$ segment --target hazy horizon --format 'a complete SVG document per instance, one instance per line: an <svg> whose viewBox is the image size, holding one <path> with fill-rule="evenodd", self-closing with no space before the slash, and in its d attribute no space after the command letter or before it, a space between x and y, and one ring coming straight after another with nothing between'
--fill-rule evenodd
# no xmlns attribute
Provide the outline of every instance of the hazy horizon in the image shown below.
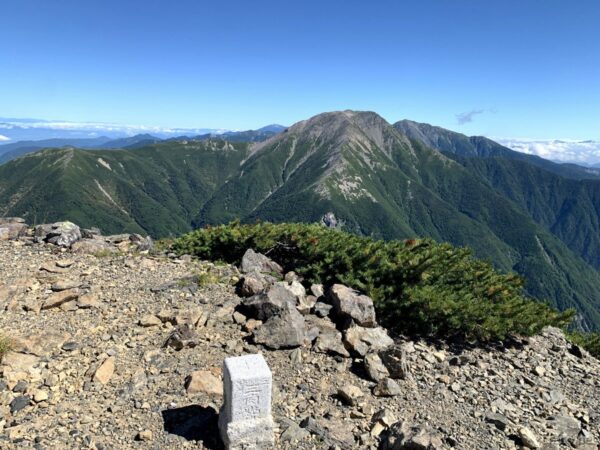
<svg viewBox="0 0 600 450"><path fill-rule="evenodd" d="M150 129L170 128L248 130L274 123L288 125L325 111L352 109L375 111L391 122L405 118L443 127L469 135L481 135L526 146L529 151L560 158L579 152L600 153L600 144L586 150L573 145L566 150L545 143L556 140L600 142L600 62L594 57L600 37L600 5L591 0L569 4L556 0L541 3L512 0L497 2L428 0L413 4L382 0L367 5L358 1L285 3L273 1L247 2L234 1L212 2L149 0L87 2L24 0L4 4L0 38L7 42L0 79L0 115L6 117L129 125Z"/></svg>

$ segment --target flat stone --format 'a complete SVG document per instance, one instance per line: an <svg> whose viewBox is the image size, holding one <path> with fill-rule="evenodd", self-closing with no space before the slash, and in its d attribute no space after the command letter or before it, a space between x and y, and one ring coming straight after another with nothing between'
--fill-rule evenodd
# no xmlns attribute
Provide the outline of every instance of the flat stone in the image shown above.
<svg viewBox="0 0 600 450"><path fill-rule="evenodd" d="M380 397L390 397L398 395L402 392L397 382L390 378L382 378L378 383L373 390L373 395Z"/></svg>
<svg viewBox="0 0 600 450"><path fill-rule="evenodd" d="M486 422L493 424L497 428L501 431L505 431L509 423L508 419L503 415L498 413L494 413L490 411L486 414L485 418Z"/></svg>
<svg viewBox="0 0 600 450"><path fill-rule="evenodd" d="M74 341L70 341L64 343L61 348L65 351L73 351L79 348L80 346L78 342Z"/></svg>
<svg viewBox="0 0 600 450"><path fill-rule="evenodd" d="M25 396L20 396L15 398L11 401L9 405L11 413L12 414L14 414L24 409L31 404L31 397L27 395L23 395Z"/></svg>
<svg viewBox="0 0 600 450"><path fill-rule="evenodd" d="M192 373L187 377L185 387L186 385L186 392L191 395L192 394L203 393L211 395L223 395L223 383L220 377L215 376L211 371L201 370Z"/></svg>
<svg viewBox="0 0 600 450"><path fill-rule="evenodd" d="M140 320L139 318L138 324L143 327L150 327L162 325L162 322L157 316L150 314L146 315L144 315Z"/></svg>
<svg viewBox="0 0 600 450"><path fill-rule="evenodd" d="M115 254L119 252L119 249L107 242L103 240L97 239L83 239L76 242L71 245L71 250L73 253L82 254L100 255L101 254Z"/></svg>
<svg viewBox="0 0 600 450"><path fill-rule="evenodd" d="M80 291L77 289L68 289L58 292L56 292L47 297L42 305L41 309L45 310L61 306L63 304L73 300L77 300L80 295Z"/></svg>
<svg viewBox="0 0 600 450"><path fill-rule="evenodd" d="M525 427L518 428L518 435L521 440L523 445L528 448L532 449L536 449L540 447L539 441L533 432L529 429Z"/></svg>
<svg viewBox="0 0 600 450"><path fill-rule="evenodd" d="M56 261L56 266L60 268L68 268L74 265L74 261L70 259L62 259L64 260L60 260Z"/></svg>
<svg viewBox="0 0 600 450"><path fill-rule="evenodd" d="M77 299L77 307L81 309L99 308L101 304L96 295L88 293L83 295Z"/></svg>
<svg viewBox="0 0 600 450"><path fill-rule="evenodd" d="M360 399L364 397L364 393L357 386L351 385L341 387L338 391L338 395L343 402L350 406L356 405Z"/></svg>
<svg viewBox="0 0 600 450"><path fill-rule="evenodd" d="M16 372L30 372L33 368L33 367L39 363L40 359L37 355L27 354L12 351L7 353L3 356L1 361L0 366L8 368Z"/></svg>
<svg viewBox="0 0 600 450"><path fill-rule="evenodd" d="M138 433L136 437L136 440L144 442L149 442L153 440L153 432L150 430L143 430Z"/></svg>
<svg viewBox="0 0 600 450"><path fill-rule="evenodd" d="M15 338L14 341L14 350L24 353L32 354L38 356L49 356L60 348L65 342L71 338L70 334L66 332L60 332L51 330L53 331L48 331Z"/></svg>
<svg viewBox="0 0 600 450"><path fill-rule="evenodd" d="M49 397L47 391L43 390L38 390L34 392L33 399L36 403L40 403L44 401L47 401Z"/></svg>
<svg viewBox="0 0 600 450"><path fill-rule="evenodd" d="M55 283L51 286L51 289L56 292L68 290L77 288L81 286L81 282L77 280L73 280L65 279L64 280L60 280Z"/></svg>
<svg viewBox="0 0 600 450"><path fill-rule="evenodd" d="M550 418L547 422L548 426L554 430L561 435L565 435L569 437L577 437L580 431L581 427L580 421L572 417L567 416L563 415L558 415Z"/></svg>
<svg viewBox="0 0 600 450"><path fill-rule="evenodd" d="M115 370L115 358L111 356L102 362L102 363L96 370L93 376L93 380L100 383L104 385L107 384L113 375Z"/></svg>
<svg viewBox="0 0 600 450"><path fill-rule="evenodd" d="M50 273L63 274L68 272L69 270L68 268L60 267L55 264L57 263L45 263L40 266L40 271L44 271Z"/></svg>

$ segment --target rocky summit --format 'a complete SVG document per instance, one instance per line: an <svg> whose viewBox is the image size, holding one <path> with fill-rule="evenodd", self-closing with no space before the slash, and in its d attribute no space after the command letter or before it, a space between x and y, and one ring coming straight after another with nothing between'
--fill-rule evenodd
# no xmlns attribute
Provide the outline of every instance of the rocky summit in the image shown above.
<svg viewBox="0 0 600 450"><path fill-rule="evenodd" d="M239 267L176 256L155 248L151 239L138 235L102 236L98 230L82 229L69 221L29 228L20 218L0 219L0 329L5 348L0 364L0 449L219 449L218 412L223 402L222 364L226 357L262 353L274 375L272 412L275 423L275 448L280 449L566 449L599 450L600 434L600 362L579 347L569 344L560 330L547 327L542 334L486 348L458 341L414 340L390 333L379 324L372 299L341 284L329 288L309 284L293 272L286 272L266 256L248 249Z"/></svg>

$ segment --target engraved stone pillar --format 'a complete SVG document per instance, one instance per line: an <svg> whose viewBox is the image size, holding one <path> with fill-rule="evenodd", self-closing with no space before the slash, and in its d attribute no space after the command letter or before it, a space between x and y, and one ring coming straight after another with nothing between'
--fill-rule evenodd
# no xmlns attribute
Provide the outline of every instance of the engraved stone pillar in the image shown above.
<svg viewBox="0 0 600 450"><path fill-rule="evenodd" d="M223 372L224 382L224 403L219 416L219 425L221 436L225 445L228 450L272 449L274 445L273 430L274 426L271 414L272 374L263 356L258 354L237 357L225 358Z"/></svg>

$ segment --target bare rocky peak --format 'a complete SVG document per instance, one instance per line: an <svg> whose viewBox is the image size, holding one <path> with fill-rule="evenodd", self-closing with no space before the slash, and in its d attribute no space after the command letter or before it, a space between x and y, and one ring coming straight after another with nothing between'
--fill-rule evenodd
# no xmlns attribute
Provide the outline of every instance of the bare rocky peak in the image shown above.
<svg viewBox="0 0 600 450"><path fill-rule="evenodd" d="M395 128L410 138L422 142L429 147L436 149L442 149L442 151L455 150L456 146L460 144L470 146L468 136L425 123L420 123L405 119L394 124Z"/></svg>
<svg viewBox="0 0 600 450"><path fill-rule="evenodd" d="M405 119L395 123L394 128L410 138L421 142L431 148L444 152L449 152L474 156L481 156L477 150L477 145L473 145L473 141L487 139L483 137L472 137L436 126L425 123L420 123Z"/></svg>
<svg viewBox="0 0 600 450"><path fill-rule="evenodd" d="M436 128L428 124L420 123L406 119L404 119L394 124L395 128L401 131L409 137L415 139L419 140L423 142L429 142L432 131Z"/></svg>
<svg viewBox="0 0 600 450"><path fill-rule="evenodd" d="M287 130L262 143L257 144L253 150L253 154L275 143L282 142L290 139L316 141L329 146L332 151L345 144L357 144L365 150L375 147L384 150L388 148L391 141L399 140L410 146L409 141L400 133L395 130L389 123L375 112L346 110L322 113L305 120L296 123Z"/></svg>

